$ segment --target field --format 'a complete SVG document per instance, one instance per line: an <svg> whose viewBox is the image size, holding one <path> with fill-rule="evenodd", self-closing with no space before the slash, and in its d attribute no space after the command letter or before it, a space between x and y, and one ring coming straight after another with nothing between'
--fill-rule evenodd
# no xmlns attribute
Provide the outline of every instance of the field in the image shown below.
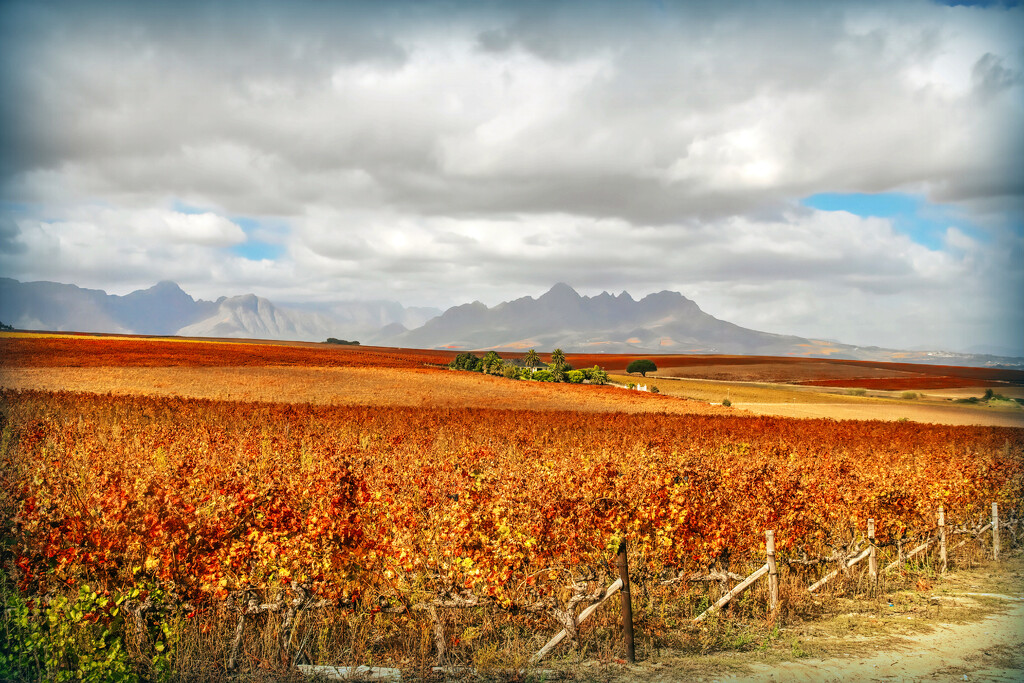
<svg viewBox="0 0 1024 683"><path fill-rule="evenodd" d="M792 393L835 408L888 399L823 393L819 390L663 378L659 395L610 386L544 384L441 369L453 353L386 349L145 339L0 336L1 509L6 641L2 665L30 679L70 671L179 679L286 676L294 663L392 665L408 676L429 677L436 663L498 674L522 667L548 636L566 626L573 652L622 658L613 611L577 628L575 616L613 581L619 542L627 541L640 658L726 650L738 632L770 649L778 645L778 625L820 617L825 609L805 588L865 542L867 519L873 519L883 563L935 532L935 510L943 504L951 528L969 534L998 502L1005 519L1017 519L1024 496L1024 430L1018 428L753 416L694 395L724 389L737 401L775 396L778 405L795 405ZM690 621L733 582L765 562L764 531L775 530L783 587L782 607L772 612L763 583L748 591L728 616L699 628ZM929 554L870 585L859 570L834 582L839 594L875 595L935 569ZM958 414L986 416L985 408L957 406ZM569 356L578 368L591 360Z"/></svg>

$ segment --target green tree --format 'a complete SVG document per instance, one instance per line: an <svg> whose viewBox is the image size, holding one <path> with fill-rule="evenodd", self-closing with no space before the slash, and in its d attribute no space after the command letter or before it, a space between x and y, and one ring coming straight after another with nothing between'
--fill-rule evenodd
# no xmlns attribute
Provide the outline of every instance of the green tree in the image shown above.
<svg viewBox="0 0 1024 683"><path fill-rule="evenodd" d="M629 363L626 369L628 374L638 373L645 377L647 372L653 372L657 370L656 364L652 361L648 359L638 359Z"/></svg>
<svg viewBox="0 0 1024 683"><path fill-rule="evenodd" d="M560 348L556 348L552 353L549 365L553 381L557 382L561 382L565 381L565 374L567 370L567 365L565 355Z"/></svg>
<svg viewBox="0 0 1024 683"><path fill-rule="evenodd" d="M486 353L482 361L482 369L485 374L501 374L504 362L498 353L492 350Z"/></svg>
<svg viewBox="0 0 1024 683"><path fill-rule="evenodd" d="M482 367L482 361L472 353L468 352L459 353L449 364L449 368L458 370L475 371L480 371Z"/></svg>
<svg viewBox="0 0 1024 683"><path fill-rule="evenodd" d="M538 355L534 349L530 349L527 353L524 358L524 362L526 366L531 368L538 367L541 363Z"/></svg>

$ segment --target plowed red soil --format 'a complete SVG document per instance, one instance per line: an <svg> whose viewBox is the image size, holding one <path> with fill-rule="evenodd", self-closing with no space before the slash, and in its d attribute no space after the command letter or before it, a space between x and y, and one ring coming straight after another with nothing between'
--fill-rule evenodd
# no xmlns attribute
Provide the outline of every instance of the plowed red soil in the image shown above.
<svg viewBox="0 0 1024 683"><path fill-rule="evenodd" d="M452 352L322 344L302 344L269 342L219 341L109 337L39 336L0 337L0 366L19 367L218 367L257 366L360 367L415 368L430 364L445 365L456 355Z"/></svg>

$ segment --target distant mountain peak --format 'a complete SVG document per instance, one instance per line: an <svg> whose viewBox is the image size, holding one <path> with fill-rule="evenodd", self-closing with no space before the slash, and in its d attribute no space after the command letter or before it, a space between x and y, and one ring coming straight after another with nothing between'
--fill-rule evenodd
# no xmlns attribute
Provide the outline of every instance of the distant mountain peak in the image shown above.
<svg viewBox="0 0 1024 683"><path fill-rule="evenodd" d="M574 288L563 282L558 282L547 292L539 298L543 299L548 297L565 298L581 298Z"/></svg>

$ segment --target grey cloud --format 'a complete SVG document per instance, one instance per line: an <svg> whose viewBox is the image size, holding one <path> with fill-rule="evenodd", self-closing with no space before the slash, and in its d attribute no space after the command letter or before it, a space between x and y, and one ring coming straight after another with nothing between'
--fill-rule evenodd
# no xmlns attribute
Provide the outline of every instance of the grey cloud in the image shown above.
<svg viewBox="0 0 1024 683"><path fill-rule="evenodd" d="M973 66L971 76L975 90L984 98L991 98L1003 91L1024 83L1024 76L1018 71L1004 67L1004 59L991 53L985 53Z"/></svg>
<svg viewBox="0 0 1024 683"><path fill-rule="evenodd" d="M378 201L411 211L447 215L504 212L544 214L553 210L590 216L619 216L640 225L775 210L791 197L841 185L852 190L882 191L910 183L955 184L972 163L968 128L938 147L932 143L948 113L939 102L926 104L899 84L899 70L936 51L934 29L909 24L857 34L848 32L840 5L824 5L811 12L771 3L742 11L671 3L666 6L562 3L486 4L447 22L453 35L486 47L498 57L494 65L478 64L467 81L456 64L433 65L436 88L428 91L401 81L445 32L441 5L427 3L415 11L364 4L299 3L285 12L279 5L215 3L172 10L165 6L44 4L41 11L10 2L4 25L31 27L5 47L3 121L13 121L4 142L7 178L34 169L61 169L90 178L80 190L119 191L145 197L201 192L232 210L299 214L309 201L342 207L349 196L308 190L311 175L342 170L362 173L378 186ZM552 110L522 128L506 150L472 136L504 113L480 104L478 87L525 53L557 72L595 59L606 64L597 77L552 102ZM735 152L729 130L762 125L767 160L787 169L766 186L738 182L698 182L758 161L757 152ZM990 51L973 69L984 88L1005 87L1012 66ZM337 92L331 84L335 69L366 63L368 84ZM240 169L192 152L220 146L250 153L251 167ZM458 140L465 158L485 162L478 171L447 167L442 147ZM666 180L665 173L678 160L688 160L690 177ZM880 149L892 150L894 141L904 150L880 164ZM693 145L711 145L705 159L692 156ZM1014 157L995 149L986 163ZM774 123L771 107L792 110ZM75 32L58 44L62 28L74 25ZM963 185L958 194L991 191ZM916 126L904 127L901 109ZM861 153L846 153L853 139Z"/></svg>
<svg viewBox="0 0 1024 683"><path fill-rule="evenodd" d="M0 215L0 253L15 255L27 253L27 246L19 239L21 232L16 223L9 217Z"/></svg>

